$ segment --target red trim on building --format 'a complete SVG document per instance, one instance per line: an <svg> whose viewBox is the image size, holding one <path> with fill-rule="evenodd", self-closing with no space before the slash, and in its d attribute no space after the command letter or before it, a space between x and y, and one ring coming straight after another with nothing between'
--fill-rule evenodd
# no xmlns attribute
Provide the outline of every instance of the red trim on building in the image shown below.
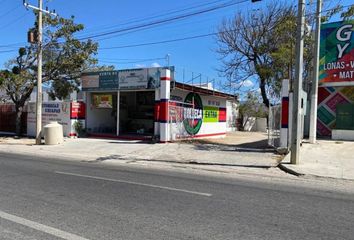
<svg viewBox="0 0 354 240"><path fill-rule="evenodd" d="M282 98L282 102L281 119L281 127L284 128L288 128L289 120L289 97L284 97Z"/></svg>
<svg viewBox="0 0 354 240"><path fill-rule="evenodd" d="M154 121L157 122L159 121L160 117L160 101L156 101L154 107Z"/></svg>
<svg viewBox="0 0 354 240"><path fill-rule="evenodd" d="M86 106L84 102L71 102L70 105L70 119L85 119L86 113Z"/></svg>
<svg viewBox="0 0 354 240"><path fill-rule="evenodd" d="M160 77L160 80L163 81L169 81L172 79L169 77Z"/></svg>
<svg viewBox="0 0 354 240"><path fill-rule="evenodd" d="M221 122L226 122L227 117L227 113L226 108L219 108L219 116L218 121Z"/></svg>
<svg viewBox="0 0 354 240"><path fill-rule="evenodd" d="M161 99L160 106L159 117L159 121L167 122L169 119L169 102L167 101L162 101Z"/></svg>

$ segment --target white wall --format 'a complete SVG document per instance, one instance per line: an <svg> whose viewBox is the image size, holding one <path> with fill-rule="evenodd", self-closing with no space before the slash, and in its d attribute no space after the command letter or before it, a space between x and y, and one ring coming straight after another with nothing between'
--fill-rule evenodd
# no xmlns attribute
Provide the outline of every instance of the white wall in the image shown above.
<svg viewBox="0 0 354 240"><path fill-rule="evenodd" d="M42 134L44 126L48 124L52 121L56 121L63 126L63 132L64 136L69 136L72 131L72 124L70 118L70 102L43 102L42 113ZM36 106L36 102L28 102L27 129L27 136L36 136L36 112L35 114Z"/></svg>
<svg viewBox="0 0 354 240"><path fill-rule="evenodd" d="M238 106L236 102L234 101L227 100L226 102L227 118L227 123L226 121L227 128L227 132L235 131L237 130L236 125L237 120L238 116Z"/></svg>

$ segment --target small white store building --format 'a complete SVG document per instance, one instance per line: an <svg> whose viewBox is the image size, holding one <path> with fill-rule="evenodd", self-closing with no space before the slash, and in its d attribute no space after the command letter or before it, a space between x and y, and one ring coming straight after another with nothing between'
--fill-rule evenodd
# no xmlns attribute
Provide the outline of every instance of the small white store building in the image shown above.
<svg viewBox="0 0 354 240"><path fill-rule="evenodd" d="M173 66L169 68L149 68L83 73L81 78L86 104L86 130L91 136L139 139L144 138L159 137L161 143L187 138L218 137L224 137L228 130L234 130L237 114L237 99L232 95L209 89L177 82L174 78Z"/></svg>

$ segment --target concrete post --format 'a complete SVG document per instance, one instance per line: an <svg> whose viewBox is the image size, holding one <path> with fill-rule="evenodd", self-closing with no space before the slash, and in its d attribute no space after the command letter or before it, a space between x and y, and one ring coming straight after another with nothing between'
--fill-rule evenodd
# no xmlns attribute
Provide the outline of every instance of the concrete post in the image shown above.
<svg viewBox="0 0 354 240"><path fill-rule="evenodd" d="M160 122L159 124L160 119L159 114L160 116L160 89L158 88L156 89L155 90L155 99L154 116L154 135L157 136L160 134Z"/></svg>
<svg viewBox="0 0 354 240"><path fill-rule="evenodd" d="M37 72L37 90L36 109L36 144L39 145L41 144L42 132L42 10L42 0L38 0L38 8L40 9L38 12L38 48L37 63L38 67Z"/></svg>
<svg viewBox="0 0 354 240"><path fill-rule="evenodd" d="M282 98L281 109L281 119L280 138L280 147L284 148L289 146L288 140L289 126L289 80L285 78L282 82L281 93Z"/></svg>
<svg viewBox="0 0 354 240"><path fill-rule="evenodd" d="M169 116L169 111L170 89L170 70L168 69L164 69L161 71L160 82L161 82L160 89L160 109L159 113L160 123L159 122L160 128L160 141L161 143L165 143L170 141Z"/></svg>
<svg viewBox="0 0 354 240"><path fill-rule="evenodd" d="M116 130L117 128L116 132L116 135L119 136L119 134L120 128L119 130L120 122L120 91L117 91L117 107L116 112L117 110L116 117L117 115Z"/></svg>
<svg viewBox="0 0 354 240"><path fill-rule="evenodd" d="M294 92L293 115L293 119L292 132L291 139L292 137L291 146L291 164L299 164L300 153L301 133L301 118L302 100L303 66L303 54L304 38L305 16L305 0L299 0L298 7L298 19L297 24L298 22L297 29L296 54L295 77L293 87L294 85Z"/></svg>
<svg viewBox="0 0 354 240"><path fill-rule="evenodd" d="M310 143L316 143L317 123L317 108L318 100L317 102L318 94L318 89L319 67L319 62L320 40L320 34L321 16L322 0L317 0L317 6L316 31L315 40L316 44L315 53L315 58L314 69L315 67L313 82L312 80L311 102L310 122L310 126L309 137Z"/></svg>

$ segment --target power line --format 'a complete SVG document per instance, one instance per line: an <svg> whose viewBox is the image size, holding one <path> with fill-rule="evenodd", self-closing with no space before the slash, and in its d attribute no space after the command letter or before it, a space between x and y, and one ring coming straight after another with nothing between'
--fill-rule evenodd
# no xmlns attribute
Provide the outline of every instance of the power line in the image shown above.
<svg viewBox="0 0 354 240"><path fill-rule="evenodd" d="M167 16L176 13L182 12L187 10L191 10L197 8L209 5L220 2L224 1L225 0L220 1L220 0L216 1L208 2L207 3L203 2L203 4L197 4L199 5L194 4L189 7L182 8L182 9L175 10L170 10L167 12L163 14L155 14L148 17L142 18L133 18L122 23L115 25L108 26L106 25L108 27L102 28L108 30L108 29L120 26L128 25L129 24L136 23L148 20L154 19L160 17ZM82 37L84 37L89 32L86 32L86 34L81 36ZM101 27L100 30L102 30Z"/></svg>
<svg viewBox="0 0 354 240"><path fill-rule="evenodd" d="M211 33L206 34L196 35L193 36L180 38L167 40L152 42L142 43L127 45L117 46L111 47L107 47L99 48L100 50L119 49L126 48L139 47L151 45L155 45L168 43L175 42L184 41L194 39L207 37L215 35L226 32L227 31L221 31L217 32ZM335 9L335 8L331 9L330 9L322 11L323 12L327 12L332 10ZM354 4L350 4L352 5L343 6L343 7L347 7L354 6ZM311 14L306 14L309 15L313 15Z"/></svg>
<svg viewBox="0 0 354 240"><path fill-rule="evenodd" d="M166 40L153 42L139 43L135 44L118 46L108 47L102 47L98 49L102 50L117 49L128 48L139 47L152 45L156 45L169 43L183 41L201 38L208 37L222 33L222 31L218 32L210 33L205 34L197 35L186 37L179 38ZM12 44L0 46L0 48L3 47L8 47L16 45L22 43L15 43L17 44ZM13 50L0 51L0 53L5 52L18 51L15 49ZM323 10L322 13L325 12L326 12L336 9L334 8L330 8L332 9ZM343 8L354 6L354 4L350 4L350 5L343 6ZM310 13L306 16L314 14L312 13Z"/></svg>
<svg viewBox="0 0 354 240"><path fill-rule="evenodd" d="M115 49L128 48L145 46L150 45L155 45L167 43L182 41L193 39L206 37L218 34L219 32L215 33L213 33L198 35L187 37L174 39L161 41L144 43L128 45L125 45L112 47L98 48L101 50Z"/></svg>
<svg viewBox="0 0 354 240"><path fill-rule="evenodd" d="M5 29L15 23L19 21L29 14L29 12L26 12L26 13L22 15L16 19L7 24L4 25L0 27L0 29Z"/></svg>
<svg viewBox="0 0 354 240"><path fill-rule="evenodd" d="M227 7L243 3L248 2L248 0L242 0L238 2L230 1L229 3L225 3L202 10L201 10L194 12L168 18L155 21L138 25L137 25L130 27L118 29L116 30L98 34L86 37L80 38L78 38L78 40L82 40L100 37L128 31L132 30L139 29L146 27L150 27L170 22L198 15L210 12Z"/></svg>
<svg viewBox="0 0 354 240"><path fill-rule="evenodd" d="M18 50L2 50L4 51L0 51L0 53L5 53L14 52Z"/></svg>
<svg viewBox="0 0 354 240"><path fill-rule="evenodd" d="M98 58L104 60L119 61L140 61L153 60L157 60L166 59L165 57L161 58L163 57L159 58L142 58L144 59L138 58Z"/></svg>
<svg viewBox="0 0 354 240"><path fill-rule="evenodd" d="M21 5L17 5L17 6L11 9L2 15L0 17L1 18L6 16L12 12L16 10L16 9L21 7Z"/></svg>
<svg viewBox="0 0 354 240"><path fill-rule="evenodd" d="M165 56L164 58L155 58L145 59L141 59L133 61L121 61L118 59L117 59L118 61L114 61L114 59L112 60L108 60L98 59L99 61L108 63L123 64L137 63L146 62L161 60L166 60Z"/></svg>

